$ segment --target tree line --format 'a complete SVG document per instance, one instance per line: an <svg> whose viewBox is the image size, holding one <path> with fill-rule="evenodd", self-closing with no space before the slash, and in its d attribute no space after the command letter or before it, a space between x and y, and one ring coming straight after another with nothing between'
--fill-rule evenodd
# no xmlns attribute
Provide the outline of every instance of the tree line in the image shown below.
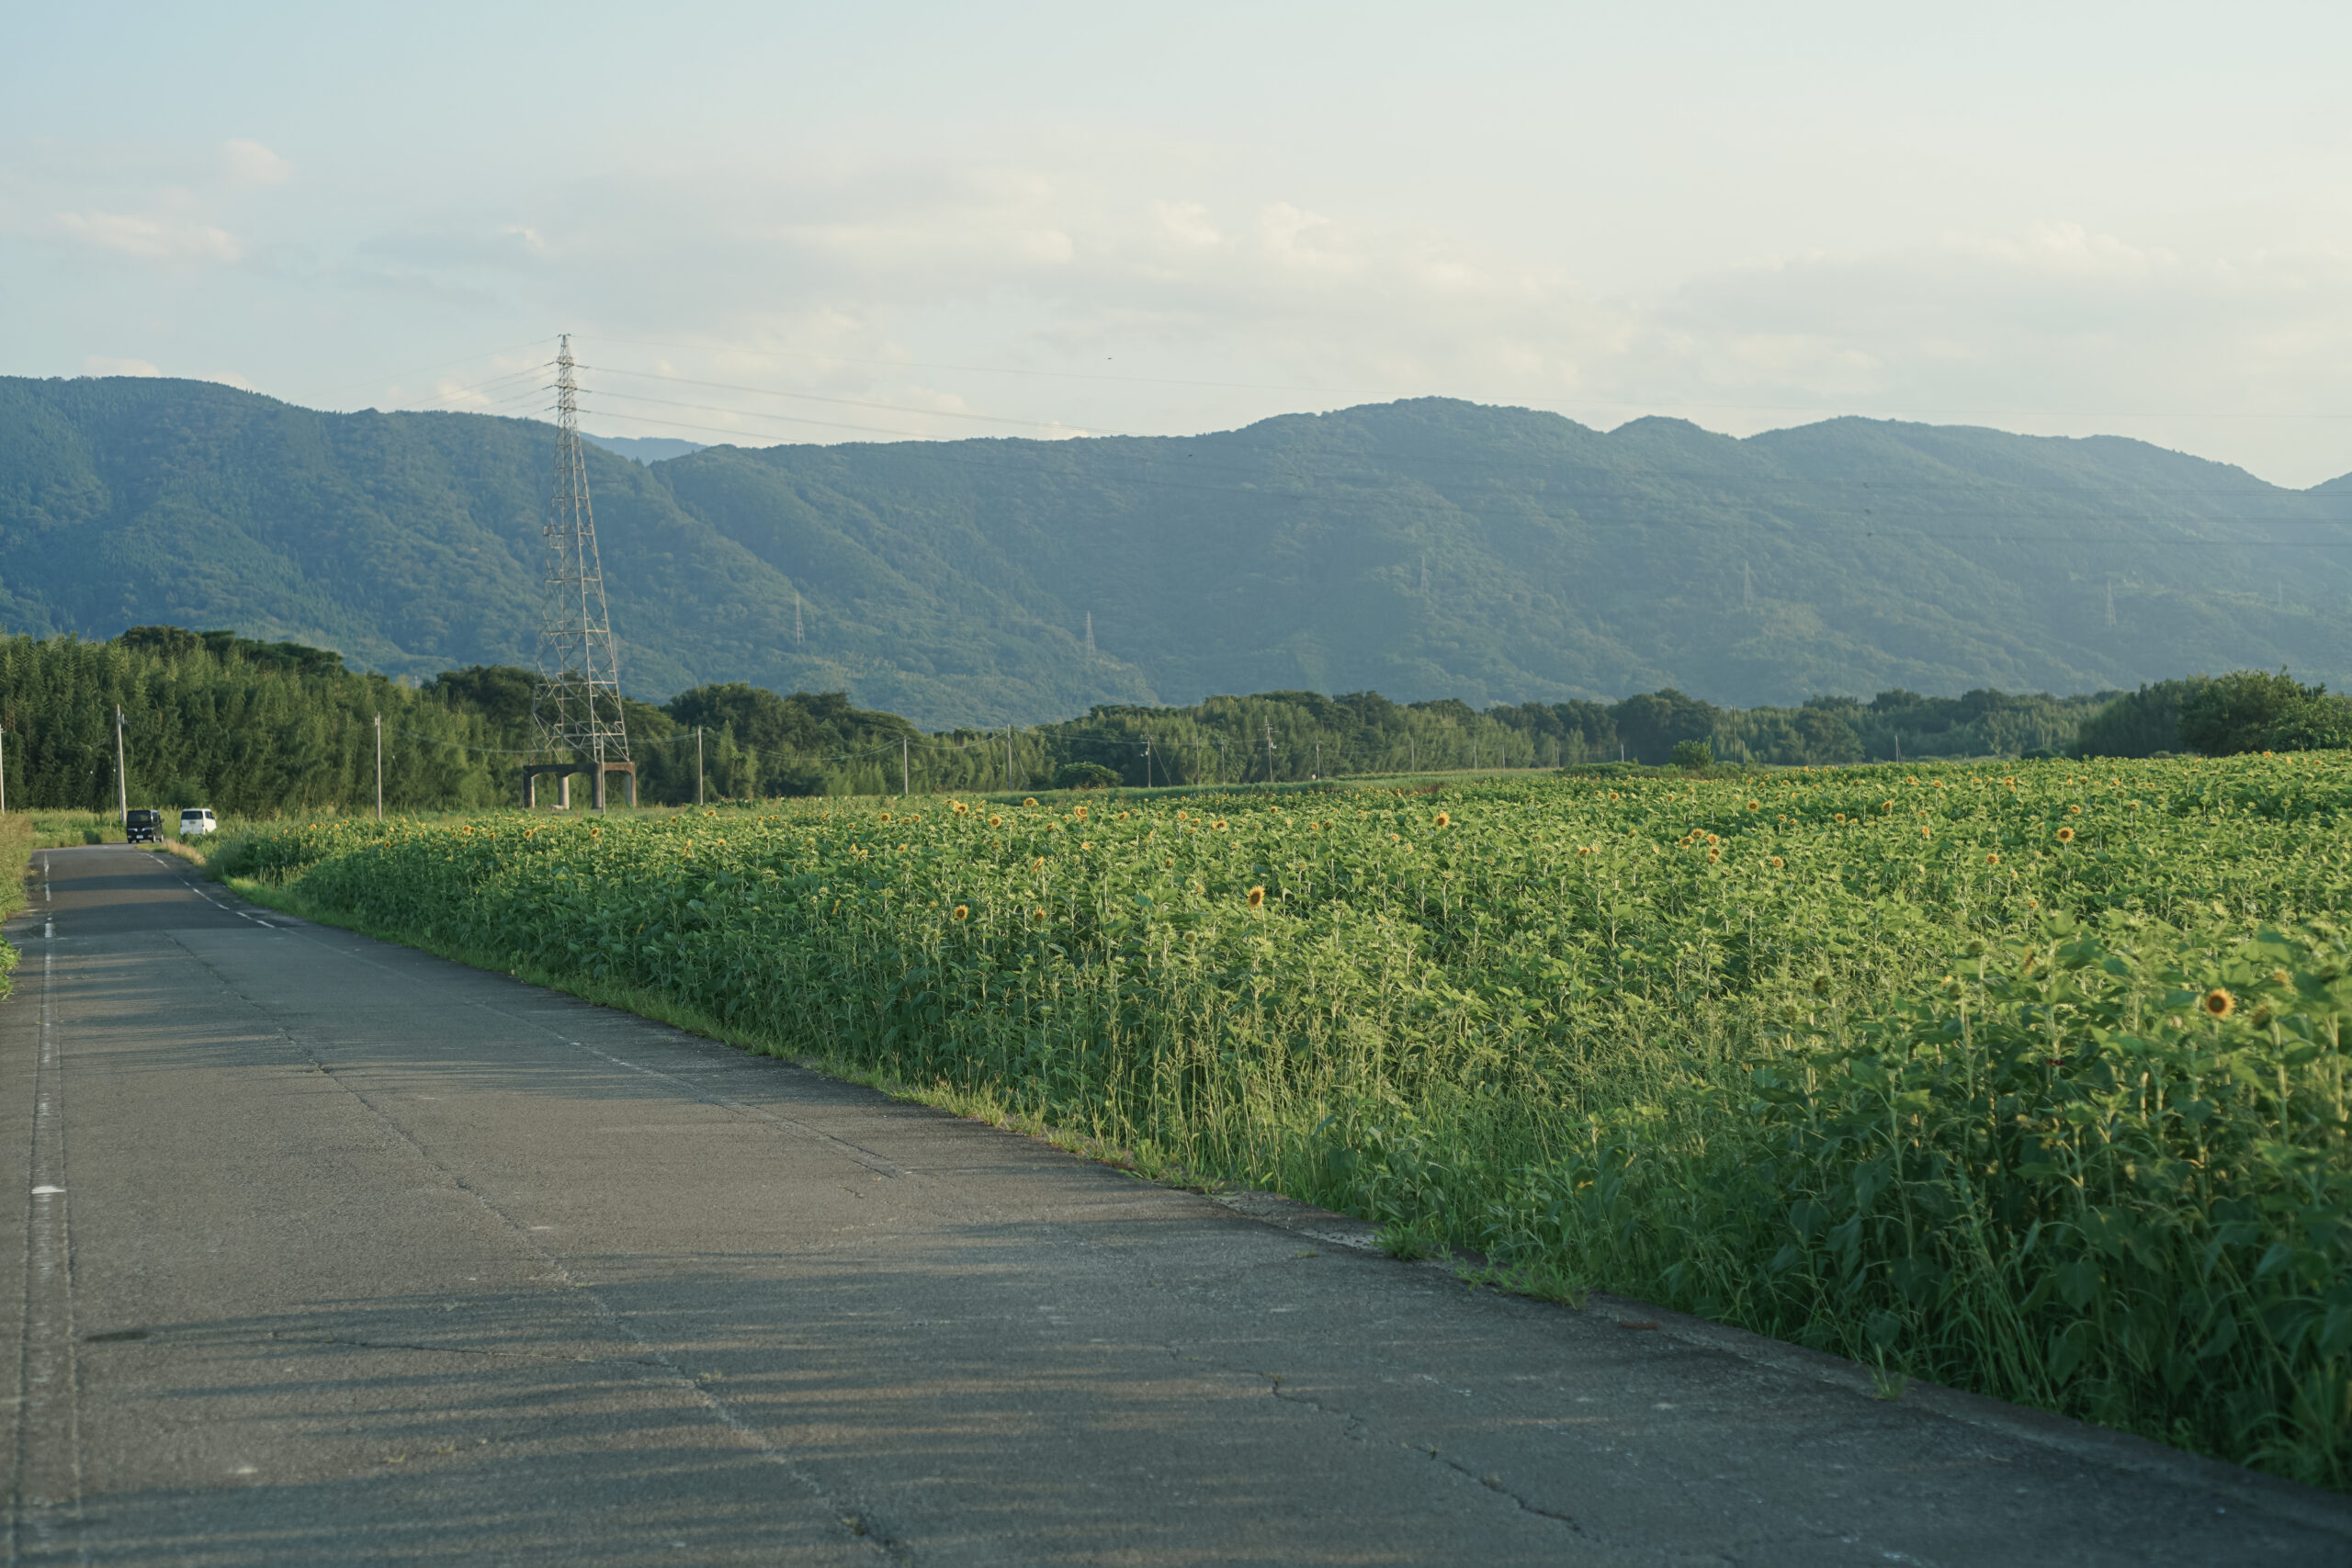
<svg viewBox="0 0 2352 1568"><path fill-rule="evenodd" d="M1718 760L1782 765L2064 752L2126 757L2177 750L2293 750L2352 744L2352 703L2286 675L2245 671L2079 697L1974 692L1947 699L1893 690L1868 701L1824 696L1794 707L1722 708L1670 689L1622 699L1473 707L1454 698L1399 704L1374 693L1272 692L1177 706L1102 705L1075 719L1023 728L924 732L901 716L855 707L844 694L776 693L741 682L703 684L657 705L628 698L624 713L645 804L796 795L1120 785L1197 785L1476 768L1550 768L1611 761L1660 764L1701 743ZM0 637L0 739L11 807L112 810L118 800L115 711L122 711L123 790L134 806L206 806L240 816L373 807L380 718L383 802L390 810L473 808L516 801L518 765L536 757L531 671L480 664L415 682L348 669L333 650L167 626L141 626L109 641Z"/></svg>

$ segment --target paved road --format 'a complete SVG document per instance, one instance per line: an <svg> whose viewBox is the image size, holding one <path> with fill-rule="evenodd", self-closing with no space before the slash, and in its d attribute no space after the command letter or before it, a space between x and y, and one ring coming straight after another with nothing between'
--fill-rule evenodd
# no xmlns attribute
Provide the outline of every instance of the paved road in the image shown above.
<svg viewBox="0 0 2352 1568"><path fill-rule="evenodd" d="M1155 1189L1042 1146L500 977L244 907L150 852L107 848L44 852L14 999L0 1008L0 1139L25 1195L1 1203L0 1339L16 1420L0 1420L11 1562L319 1564L426 1562L522 1563L2331 1563L2352 1562L2352 1510L2335 1499L1935 1390L1880 1403L1841 1365L1680 1320L1628 1331L1636 1310L1603 1302L1585 1313L1466 1289L1448 1273L1355 1250L1353 1228L1281 1210L1286 1229L1204 1198Z"/></svg>

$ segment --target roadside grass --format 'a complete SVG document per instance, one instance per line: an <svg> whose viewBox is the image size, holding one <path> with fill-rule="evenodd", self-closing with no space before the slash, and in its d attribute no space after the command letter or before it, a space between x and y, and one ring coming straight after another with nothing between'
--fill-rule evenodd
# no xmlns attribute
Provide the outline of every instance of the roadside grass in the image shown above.
<svg viewBox="0 0 2352 1568"><path fill-rule="evenodd" d="M39 846L39 836L33 821L23 814L0 815L0 868L5 868L5 875L0 875L0 919L17 913L28 906L29 857ZM0 940L0 1000L11 995L13 987L12 974L20 958L19 950L4 940Z"/></svg>
<svg viewBox="0 0 2352 1568"><path fill-rule="evenodd" d="M2352 967L2341 923L2352 907L2352 767L2330 755L2295 759L1552 778L1331 793L791 803L595 820L501 814L434 822L258 827L219 847L213 863L300 912L539 981L956 1110L1110 1152L1144 1175L1269 1190L1363 1216L1400 1256L1476 1255L1498 1280L1568 1299L1600 1289L1833 1351L1876 1369L1889 1396L1917 1378L2056 1410L2339 1489L2352 1473Z"/></svg>

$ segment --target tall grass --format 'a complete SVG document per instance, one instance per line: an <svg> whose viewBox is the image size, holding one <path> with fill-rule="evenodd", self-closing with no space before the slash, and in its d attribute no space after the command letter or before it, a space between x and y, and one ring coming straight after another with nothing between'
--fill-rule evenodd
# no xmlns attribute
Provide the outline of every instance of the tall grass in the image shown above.
<svg viewBox="0 0 2352 1568"><path fill-rule="evenodd" d="M2352 962L2335 922L2352 899L2352 858L2335 845L2352 779L2341 761L1870 771L1724 781L1489 782L1431 797L1389 794L1072 806L807 806L605 823L496 818L255 829L230 869L291 884L311 908L491 962L659 995L782 1048L996 1103L1174 1167L1348 1209L1430 1243L1471 1247L1551 1290L1602 1287L2342 1488L2352 1479L2352 1182L2341 1018L2352 1002Z"/></svg>
<svg viewBox="0 0 2352 1568"><path fill-rule="evenodd" d="M28 900L28 870L30 855L38 846L39 837L32 820L21 814L0 815L0 919L15 914L26 908ZM0 1000L13 993L12 975L20 958L19 951L13 945L0 939Z"/></svg>

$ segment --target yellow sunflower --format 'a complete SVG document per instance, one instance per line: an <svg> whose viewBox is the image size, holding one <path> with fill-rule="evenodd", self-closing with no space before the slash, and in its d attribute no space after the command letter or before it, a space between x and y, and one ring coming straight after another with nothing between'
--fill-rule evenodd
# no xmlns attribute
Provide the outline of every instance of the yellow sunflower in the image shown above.
<svg viewBox="0 0 2352 1568"><path fill-rule="evenodd" d="M2235 1010L2235 998L2227 989L2217 987L2207 993L2199 1004L2208 1014L2218 1020L2229 1018Z"/></svg>

